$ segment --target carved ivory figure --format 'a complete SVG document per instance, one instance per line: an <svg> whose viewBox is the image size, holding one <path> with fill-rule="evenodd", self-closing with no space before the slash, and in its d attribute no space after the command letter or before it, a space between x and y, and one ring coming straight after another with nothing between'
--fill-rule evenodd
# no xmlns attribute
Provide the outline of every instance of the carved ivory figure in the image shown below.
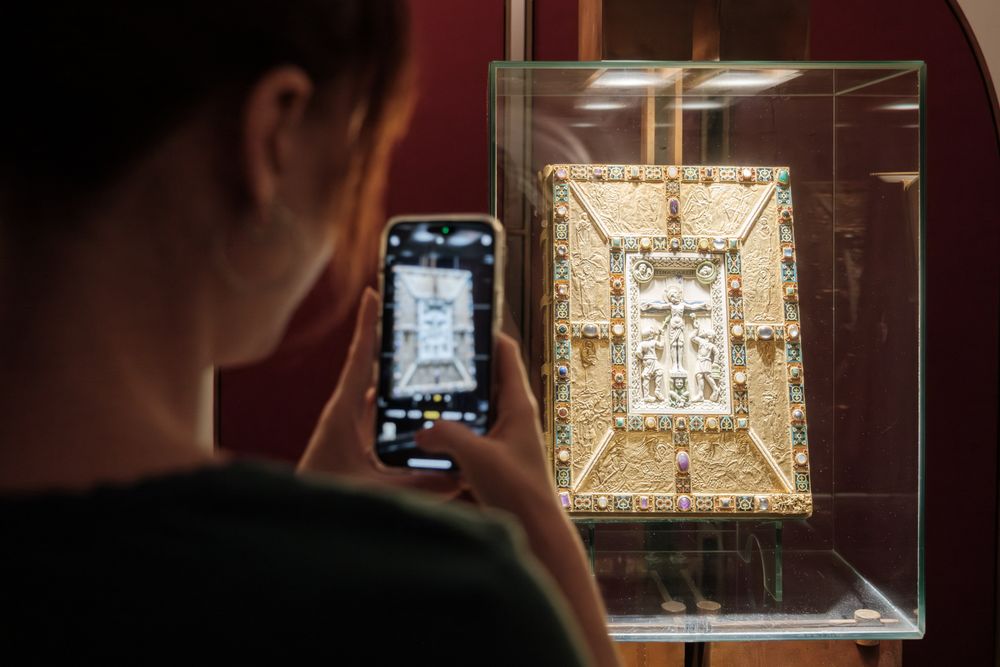
<svg viewBox="0 0 1000 667"><path fill-rule="evenodd" d="M695 313L700 312L711 313L711 306L703 302L696 302L692 303L684 301L682 289L679 285L670 285L664 292L665 299L661 301L654 300L640 303L640 311L645 312L663 313L667 315L663 327L667 334L671 365L670 370L671 376L682 376L686 377L687 373L683 365L684 350L686 338L684 316L693 318Z"/></svg>
<svg viewBox="0 0 1000 667"><path fill-rule="evenodd" d="M660 365L659 354L664 345L661 339L663 331L654 326L646 326L642 332L642 340L638 345L638 354L641 365L641 378L643 395L646 402L663 401L663 371Z"/></svg>
<svg viewBox="0 0 1000 667"><path fill-rule="evenodd" d="M691 394L694 401L704 400L704 385L707 385L711 392L707 400L714 402L718 400L719 388L715 378L717 372L716 361L720 351L714 341L714 335L711 330L699 329L692 338L692 342L695 346L697 351L697 366Z"/></svg>

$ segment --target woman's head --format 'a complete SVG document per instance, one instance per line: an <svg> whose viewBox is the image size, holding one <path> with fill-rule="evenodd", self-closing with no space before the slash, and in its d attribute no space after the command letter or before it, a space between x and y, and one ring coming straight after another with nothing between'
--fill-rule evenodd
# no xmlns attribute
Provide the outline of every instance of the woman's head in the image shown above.
<svg viewBox="0 0 1000 667"><path fill-rule="evenodd" d="M0 41L8 92L0 116L0 228L8 256L30 257L35 263L66 247L106 247L109 262L133 254L149 274L137 279L186 291L206 325L212 363L223 364L250 360L272 349L297 302L331 256L347 302L367 276L379 214L370 207L378 204L387 153L409 110L406 13L402 0L174 0L169 3L57 0L21 3L5 10L6 33Z"/></svg>

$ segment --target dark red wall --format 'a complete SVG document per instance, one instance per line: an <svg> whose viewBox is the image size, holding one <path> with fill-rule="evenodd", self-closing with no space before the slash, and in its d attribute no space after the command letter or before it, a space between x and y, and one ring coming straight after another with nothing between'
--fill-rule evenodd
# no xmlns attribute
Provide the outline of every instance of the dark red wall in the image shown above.
<svg viewBox="0 0 1000 667"><path fill-rule="evenodd" d="M928 62L926 370L927 383L926 530L928 630L925 641L906 643L906 665L991 664L995 623L997 349L1000 219L990 203L1000 177L1000 158L988 97L971 50L946 0L812 0L811 57L824 60L919 59ZM503 0L412 0L418 55L423 70L422 97L409 135L396 156L387 203L389 213L446 210L485 210L487 203L486 73L488 61L503 58L504 8ZM284 347L273 359L254 368L223 374L219 412L221 444L226 448L295 460L304 446L320 409L333 387L343 357L345 332L335 330L317 347L294 350ZM537 59L575 59L577 46L576 0L535 0L534 54ZM299 328L334 301L333 289L325 284L316 289L292 326Z"/></svg>
<svg viewBox="0 0 1000 667"><path fill-rule="evenodd" d="M991 664L993 660L995 613L997 434L997 348L1000 218L991 202L1000 177L1000 154L985 84L956 17L945 0L895 0L889 3L860 0L813 0L811 44L813 59L921 59L927 63L926 238L926 548L927 632L925 640L904 645L905 665Z"/></svg>

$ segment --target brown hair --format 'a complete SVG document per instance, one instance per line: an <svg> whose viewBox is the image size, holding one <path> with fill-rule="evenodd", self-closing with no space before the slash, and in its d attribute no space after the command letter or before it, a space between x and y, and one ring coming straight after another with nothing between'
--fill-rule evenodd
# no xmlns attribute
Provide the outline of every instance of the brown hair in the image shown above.
<svg viewBox="0 0 1000 667"><path fill-rule="evenodd" d="M361 173L377 174L385 152L387 119L399 97L408 49L408 18L404 0L178 0L136 3L131 0L22 0L5 7L5 33L0 41L0 62L5 63L5 101L0 106L0 224L7 238L36 238L57 230L71 231L83 212L134 162L199 106L214 98L239 100L260 75L276 65L300 66L319 88L330 82L348 86L358 100L366 103L361 121L358 154L350 157L362 160ZM357 208L363 207L378 183L366 178L355 184ZM379 223L357 219L358 231L370 233ZM365 280L365 268L347 270L348 280ZM346 269L347 257L338 250L333 270Z"/></svg>

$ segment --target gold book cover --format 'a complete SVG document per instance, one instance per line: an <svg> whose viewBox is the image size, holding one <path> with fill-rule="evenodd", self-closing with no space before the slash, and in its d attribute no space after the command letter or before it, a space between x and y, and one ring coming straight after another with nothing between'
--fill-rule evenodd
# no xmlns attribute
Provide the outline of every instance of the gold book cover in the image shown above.
<svg viewBox="0 0 1000 667"><path fill-rule="evenodd" d="M546 166L542 175L547 196L543 240L552 262L546 262L546 424L556 486L563 507L576 515L810 516L812 509L802 351L803 330L799 302L789 167L681 166L563 164Z"/></svg>

